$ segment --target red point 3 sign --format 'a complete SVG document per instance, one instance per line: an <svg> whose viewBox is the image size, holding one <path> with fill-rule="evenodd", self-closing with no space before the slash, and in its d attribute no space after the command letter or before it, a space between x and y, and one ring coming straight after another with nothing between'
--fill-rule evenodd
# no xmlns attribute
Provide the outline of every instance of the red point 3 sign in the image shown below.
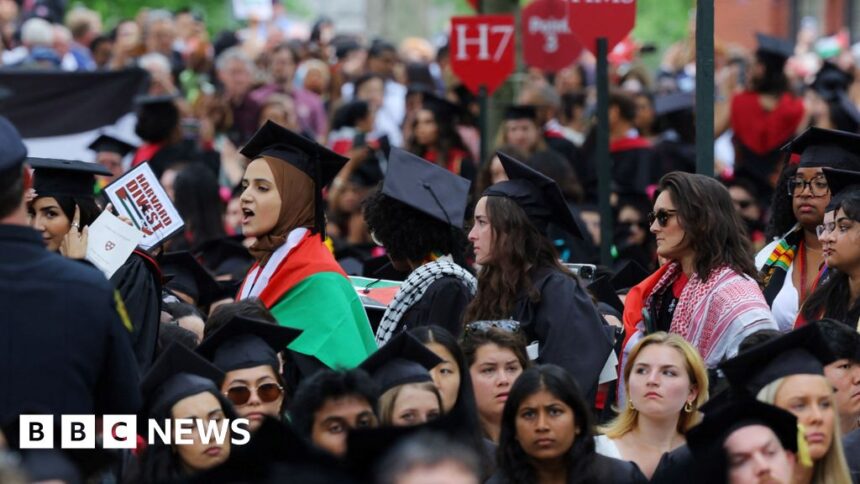
<svg viewBox="0 0 860 484"><path fill-rule="evenodd" d="M450 54L453 71L470 91L477 94L481 86L486 87L488 95L493 93L513 71L515 66L515 21L513 15L478 15L480 16L453 17L450 38Z"/></svg>
<svg viewBox="0 0 860 484"><path fill-rule="evenodd" d="M568 22L568 3L564 0L535 0L524 9L521 14L521 30L523 37L524 60L527 65L551 72L557 72L575 62L579 57L582 51L582 46L573 33Z"/></svg>
<svg viewBox="0 0 860 484"><path fill-rule="evenodd" d="M596 41L600 37L607 37L607 51L611 52L614 46L624 39L634 27L636 14L636 0L565 0L568 8L568 23L573 33L579 40L582 45L596 55L597 51Z"/></svg>

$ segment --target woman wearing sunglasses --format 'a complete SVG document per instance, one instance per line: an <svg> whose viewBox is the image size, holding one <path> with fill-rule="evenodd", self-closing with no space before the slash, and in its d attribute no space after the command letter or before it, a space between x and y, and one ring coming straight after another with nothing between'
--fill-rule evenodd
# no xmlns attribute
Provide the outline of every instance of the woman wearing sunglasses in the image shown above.
<svg viewBox="0 0 860 484"><path fill-rule="evenodd" d="M281 362L278 353L285 349L287 345L300 335L300 331L263 321L238 316L204 339L196 351L213 363L217 368L226 374L220 390L234 406L240 417L248 419L252 433L258 429L266 416L280 420L283 414L285 397L283 380L281 374Z"/></svg>
<svg viewBox="0 0 860 484"><path fill-rule="evenodd" d="M477 321L467 325L461 344L474 390L474 398L483 434L486 440L493 443L498 443L502 412L512 385L523 371L531 365L518 322L510 320L499 321Z"/></svg>
<svg viewBox="0 0 860 484"><path fill-rule="evenodd" d="M518 321L525 339L532 344L539 362L557 364L570 372L590 400L595 396L599 374L606 362L612 346L593 302L574 276L559 261L559 256L552 242L545 234L550 223L581 239L581 232L557 184L551 179L501 152L497 152L509 180L494 184L485 190L475 209L474 225L469 234L477 263L481 266L476 297L467 308L464 321L511 319Z"/></svg>
<svg viewBox="0 0 860 484"><path fill-rule="evenodd" d="M843 322L854 328L860 328L860 173L826 168L824 172L834 197L834 203L827 210L833 209L832 221L829 210L824 224L819 230L825 250L825 256L829 272L828 279L811 294L802 309L797 324L821 318L832 318Z"/></svg>
<svg viewBox="0 0 860 484"><path fill-rule="evenodd" d="M488 484L612 483L627 484L648 482L635 464L596 453L592 430L593 420L589 410L590 404L585 400L576 383L566 371L556 365L542 365L527 370L513 386L501 419L501 434L498 453L499 471L489 480Z"/></svg>
<svg viewBox="0 0 860 484"><path fill-rule="evenodd" d="M679 334L699 351L708 367L712 368L725 358L735 355L739 344L746 336L762 329L775 329L776 325L755 279L751 245L726 188L712 177L672 171L659 181L659 194L649 217L651 231L656 237L657 255L668 262L632 290L625 301L624 321L627 334L631 335L625 343L625 354L643 336L659 330Z"/></svg>
<svg viewBox="0 0 860 484"><path fill-rule="evenodd" d="M765 286L764 294L780 330L785 331L794 327L799 309L826 277L825 257L815 228L822 224L826 208L832 199L832 192L822 170L827 167L860 170L860 156L857 151L860 146L860 136L839 131L814 128L809 128L791 142L791 152L800 155L800 162L780 189L786 192L775 195L772 225L777 226L782 236L762 249L755 258ZM786 193L790 199L790 204L785 198Z"/></svg>

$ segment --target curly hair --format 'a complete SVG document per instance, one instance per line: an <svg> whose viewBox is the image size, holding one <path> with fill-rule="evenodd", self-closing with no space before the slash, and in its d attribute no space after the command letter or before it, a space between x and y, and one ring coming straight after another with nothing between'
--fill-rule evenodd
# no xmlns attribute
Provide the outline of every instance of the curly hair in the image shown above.
<svg viewBox="0 0 860 484"><path fill-rule="evenodd" d="M512 387L503 411L497 456L498 467L509 483L513 484L537 482L535 469L536 461L527 454L518 440L516 423L520 406L525 399L541 391L547 391L570 408L574 415L573 421L578 430L575 440L568 451L562 456L567 472L567 482L574 483L595 482L594 470L592 465L595 454L595 445L593 437L593 419L589 410L589 406L574 379L563 368L550 364L545 364L531 368L522 373Z"/></svg>
<svg viewBox="0 0 860 484"><path fill-rule="evenodd" d="M456 263L465 266L463 253L466 245L465 235L461 229L453 227L397 200L384 194L380 190L376 190L364 201L362 207L365 220L370 231L379 242L383 244L392 260L403 261L422 261L431 253L451 254Z"/></svg>
<svg viewBox="0 0 860 484"><path fill-rule="evenodd" d="M464 322L486 319L502 319L510 317L519 296L525 288L531 301L536 302L540 300L540 293L532 284L528 271L533 268L552 267L566 274L571 274L558 260L558 256L552 243L528 218L524 210L513 201L505 197L489 196L486 200L486 210L494 240L492 250L492 260L481 268L478 277L478 290L476 296L465 310Z"/></svg>
<svg viewBox="0 0 860 484"><path fill-rule="evenodd" d="M314 415L328 401L352 396L364 399L374 411L377 407L378 387L364 370L356 368L338 371L327 369L320 370L301 382L290 405L289 411L290 421L294 429L302 436L310 440L314 421Z"/></svg>
<svg viewBox="0 0 860 484"><path fill-rule="evenodd" d="M711 271L726 264L739 274L746 274L754 279L758 277L754 262L752 245L743 222L734 207L727 189L719 181L706 176L675 171L663 176L659 182L659 190L668 192L677 210L678 220L685 231L684 242L695 250L694 263L695 271L700 279L706 280Z"/></svg>

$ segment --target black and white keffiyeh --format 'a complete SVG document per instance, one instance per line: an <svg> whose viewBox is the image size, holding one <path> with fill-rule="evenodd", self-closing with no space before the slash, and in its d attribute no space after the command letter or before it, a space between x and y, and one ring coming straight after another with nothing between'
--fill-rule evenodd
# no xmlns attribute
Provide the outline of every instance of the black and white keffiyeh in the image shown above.
<svg viewBox="0 0 860 484"><path fill-rule="evenodd" d="M386 309L376 333L376 340L378 347L384 345L395 333L401 329L399 324L402 317L413 305L421 299L430 285L442 277L451 276L455 277L468 287L471 294L475 295L477 288L477 280L473 275L452 261L447 256L425 264L412 271L400 287L394 298Z"/></svg>

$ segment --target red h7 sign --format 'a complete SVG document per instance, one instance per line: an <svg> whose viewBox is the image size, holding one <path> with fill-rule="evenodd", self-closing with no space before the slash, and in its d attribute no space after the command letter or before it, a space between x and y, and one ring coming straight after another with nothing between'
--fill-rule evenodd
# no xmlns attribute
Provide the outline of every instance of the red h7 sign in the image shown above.
<svg viewBox="0 0 860 484"><path fill-rule="evenodd" d="M515 24L514 16L509 15L480 15L482 16L452 17L450 52L453 71L472 92L477 94L481 86L485 86L488 94L492 94L514 70Z"/></svg>

